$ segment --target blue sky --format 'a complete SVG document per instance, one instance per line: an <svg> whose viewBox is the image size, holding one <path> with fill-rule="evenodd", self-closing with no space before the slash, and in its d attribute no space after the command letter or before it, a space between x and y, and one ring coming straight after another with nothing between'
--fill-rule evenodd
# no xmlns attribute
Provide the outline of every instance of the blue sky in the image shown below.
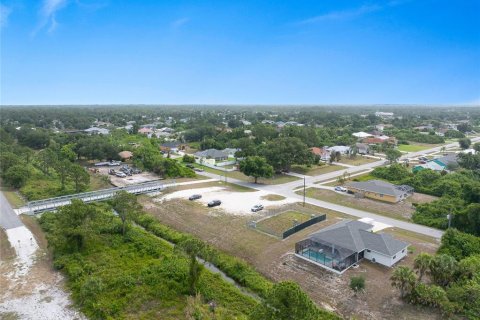
<svg viewBox="0 0 480 320"><path fill-rule="evenodd" d="M480 1L443 1L427 0L357 1L326 0L316 1L175 1L49 0L37 1L1 0L1 71L0 103L5 104L119 104L127 103L186 104L358 104L379 103L466 104L480 103Z"/></svg>

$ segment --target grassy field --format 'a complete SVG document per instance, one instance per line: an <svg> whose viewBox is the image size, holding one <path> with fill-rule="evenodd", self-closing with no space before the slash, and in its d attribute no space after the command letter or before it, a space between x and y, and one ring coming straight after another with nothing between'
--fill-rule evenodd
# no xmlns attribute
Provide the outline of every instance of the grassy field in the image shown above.
<svg viewBox="0 0 480 320"><path fill-rule="evenodd" d="M309 167L305 166L292 166L291 171L296 173L303 174L311 176L314 176L331 172L344 169L342 166L324 164L326 165L320 165L322 166L317 165Z"/></svg>
<svg viewBox="0 0 480 320"><path fill-rule="evenodd" d="M279 236L281 236L283 232L290 228L294 226L295 219L298 223L302 223L310 219L310 215L301 212L295 211L287 211L278 215L270 217L261 221L256 224L256 228L262 231Z"/></svg>
<svg viewBox="0 0 480 320"><path fill-rule="evenodd" d="M416 152L432 148L438 146L436 145L418 144L411 144L407 145L402 144L398 145L398 151L409 152Z"/></svg>
<svg viewBox="0 0 480 320"><path fill-rule="evenodd" d="M358 155L354 158L344 157L343 156L339 162L347 165L359 166L365 164L375 162L380 160L378 159L373 159L368 157L358 156Z"/></svg>
<svg viewBox="0 0 480 320"><path fill-rule="evenodd" d="M347 180L346 182L353 181L351 180L355 179L355 181L366 181L374 179L379 179L369 174L371 173L366 173L360 175L354 176ZM338 181L335 181L328 183L322 185L329 186L337 186L345 184L346 183L339 183ZM314 184L319 184L322 182L318 182Z"/></svg>
<svg viewBox="0 0 480 320"><path fill-rule="evenodd" d="M225 174L228 183L228 178L231 178L243 181L250 182L254 182L254 179L245 175L239 171L234 171L225 173L224 171L219 170L204 166L196 165L198 167L203 169L208 172L219 175L218 179L225 180ZM272 178L268 179L259 178L258 181L259 184L266 184L270 185L281 184L297 180L300 178L281 174L275 174Z"/></svg>
<svg viewBox="0 0 480 320"><path fill-rule="evenodd" d="M280 201L285 199L285 197L280 195L273 194L269 194L264 196L261 198L269 201Z"/></svg>

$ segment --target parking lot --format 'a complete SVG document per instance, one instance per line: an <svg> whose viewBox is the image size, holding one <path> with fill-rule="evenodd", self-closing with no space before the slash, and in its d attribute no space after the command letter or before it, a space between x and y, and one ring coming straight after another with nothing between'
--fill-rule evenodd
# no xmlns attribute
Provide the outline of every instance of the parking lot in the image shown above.
<svg viewBox="0 0 480 320"><path fill-rule="evenodd" d="M113 169L117 172L120 170L121 166L108 166L104 167L98 167L100 174L109 176L110 181L112 185L119 187L125 186L133 184L157 180L159 179L159 176L153 173L148 172L144 172L137 174L133 174L130 176L122 177L118 177L114 175L109 175L109 170Z"/></svg>

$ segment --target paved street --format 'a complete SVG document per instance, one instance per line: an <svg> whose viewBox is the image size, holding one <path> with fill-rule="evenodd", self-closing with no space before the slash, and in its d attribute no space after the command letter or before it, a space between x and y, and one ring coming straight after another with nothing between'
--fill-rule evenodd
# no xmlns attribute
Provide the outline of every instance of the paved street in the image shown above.
<svg viewBox="0 0 480 320"><path fill-rule="evenodd" d="M5 229L12 229L23 225L23 224L12 208L10 204L3 194L3 192L0 192L0 226Z"/></svg>

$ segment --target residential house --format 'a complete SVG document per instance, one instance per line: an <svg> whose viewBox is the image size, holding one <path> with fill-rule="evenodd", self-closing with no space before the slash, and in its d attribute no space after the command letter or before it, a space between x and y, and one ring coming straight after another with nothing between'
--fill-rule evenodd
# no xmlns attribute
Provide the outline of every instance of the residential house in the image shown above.
<svg viewBox="0 0 480 320"><path fill-rule="evenodd" d="M138 130L138 133L146 135L150 137L153 133L153 129L147 127L143 127Z"/></svg>
<svg viewBox="0 0 480 320"><path fill-rule="evenodd" d="M444 156L428 161L424 164L420 164L413 167L412 172L416 172L427 169L440 172L445 171L449 171L449 168L456 167L458 167L458 156L459 155L451 153L453 154L448 154Z"/></svg>
<svg viewBox="0 0 480 320"><path fill-rule="evenodd" d="M164 152L172 152L176 153L181 150L183 151L184 150L189 146L185 144L178 141L168 141L160 145L160 150Z"/></svg>
<svg viewBox="0 0 480 320"><path fill-rule="evenodd" d="M397 143L397 141L395 137L391 137L384 135L375 135L377 136L368 137L361 140L361 142L367 144L371 145L375 145L387 143L391 145L396 145Z"/></svg>
<svg viewBox="0 0 480 320"><path fill-rule="evenodd" d="M221 151L224 152L229 157L235 157L236 152L241 151L241 149L239 148L226 148Z"/></svg>
<svg viewBox="0 0 480 320"><path fill-rule="evenodd" d="M356 143L357 153L363 155L369 154L370 152L370 148L368 144L362 143Z"/></svg>
<svg viewBox="0 0 480 320"><path fill-rule="evenodd" d="M373 135L365 132L356 132L352 134L354 136L360 139L368 138L369 137L373 137Z"/></svg>
<svg viewBox="0 0 480 320"><path fill-rule="evenodd" d="M312 153L313 154L321 160L319 161L323 161L326 162L330 160L330 151L324 148L314 147L313 147L309 149Z"/></svg>
<svg viewBox="0 0 480 320"><path fill-rule="evenodd" d="M352 149L348 146L331 146L333 147L328 147L327 150L331 153L335 153L340 152L340 154L345 155L350 153L350 149Z"/></svg>
<svg viewBox="0 0 480 320"><path fill-rule="evenodd" d="M341 274L349 268L363 259L369 260L387 267L391 267L407 255L408 243L394 238L390 234L372 232L373 225L364 222L346 219L312 234L307 238L295 244L295 255L299 257L336 273Z"/></svg>
<svg viewBox="0 0 480 320"><path fill-rule="evenodd" d="M405 185L395 185L385 181L377 180L371 180L363 182L349 182L346 186L349 192L354 193L356 197L365 197L373 199L392 203L396 203L405 199L413 194L414 190L412 187Z"/></svg>
<svg viewBox="0 0 480 320"><path fill-rule="evenodd" d="M197 158L201 160L204 159L212 159L216 161L216 162L220 161L224 161L228 159L228 154L223 151L215 149L208 149L206 150L197 152L193 155Z"/></svg>

